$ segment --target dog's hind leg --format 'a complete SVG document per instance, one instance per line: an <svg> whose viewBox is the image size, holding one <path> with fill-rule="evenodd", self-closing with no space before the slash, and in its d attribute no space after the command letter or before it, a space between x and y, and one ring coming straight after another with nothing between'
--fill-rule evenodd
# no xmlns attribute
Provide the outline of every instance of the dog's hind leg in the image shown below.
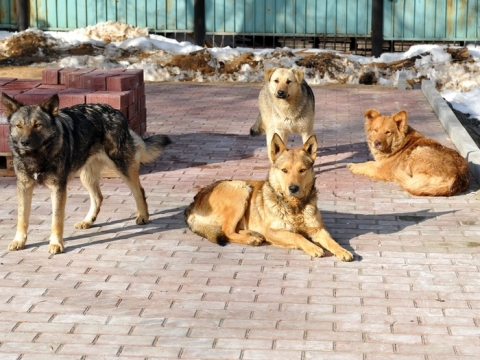
<svg viewBox="0 0 480 360"><path fill-rule="evenodd" d="M128 170L127 174L120 173L123 180L130 189L135 200L137 209L137 213L136 224L139 225L147 224L149 220L148 206L147 204L144 190L140 182L139 171L140 163L133 163Z"/></svg>
<svg viewBox="0 0 480 360"><path fill-rule="evenodd" d="M90 198L90 208L86 216L83 221L80 221L75 224L75 228L80 229L87 229L91 227L95 221L98 215L103 200L103 196L100 188L101 168L103 167L103 163L95 160L84 166L80 173L80 178L82 183L87 190L89 194Z"/></svg>
<svg viewBox="0 0 480 360"><path fill-rule="evenodd" d="M265 131L263 127L263 122L261 114L259 114L255 123L250 129L250 135L253 136L257 136L261 135L265 133Z"/></svg>
<svg viewBox="0 0 480 360"><path fill-rule="evenodd" d="M30 181L25 183L17 180L18 213L18 217L16 234L13 241L8 245L8 250L13 251L20 250L24 249L25 244L27 240L27 232L29 224L29 218L30 216L32 199L34 187L34 182Z"/></svg>

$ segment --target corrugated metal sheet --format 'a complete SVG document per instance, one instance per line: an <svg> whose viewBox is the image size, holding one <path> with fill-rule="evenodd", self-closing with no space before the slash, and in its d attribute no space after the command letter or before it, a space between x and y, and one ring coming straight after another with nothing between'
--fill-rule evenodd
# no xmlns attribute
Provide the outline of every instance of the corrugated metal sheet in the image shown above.
<svg viewBox="0 0 480 360"><path fill-rule="evenodd" d="M221 0L206 0L206 33L225 34L272 35L336 35L365 36L369 34L371 25L371 0L327 0L323 1L311 0Z"/></svg>
<svg viewBox="0 0 480 360"><path fill-rule="evenodd" d="M341 36L364 37L370 36L372 0L205 0L206 8L206 31L210 34L229 34L292 36ZM30 26L48 30L70 30L110 20L125 22L134 26L147 27L153 32L193 32L193 0L68 0L29 0L30 10ZM425 40L479 41L480 9L479 0L384 0L384 40L407 40L420 41ZM0 28L9 29L16 28L16 13L15 0L0 0Z"/></svg>
<svg viewBox="0 0 480 360"><path fill-rule="evenodd" d="M67 0L34 0L30 0L30 26L46 30L71 30L107 21L117 21L140 27L148 27L151 32L159 31L178 32L193 31L193 0L159 0L155 1L141 0ZM0 0L14 3L16 0Z"/></svg>
<svg viewBox="0 0 480 360"><path fill-rule="evenodd" d="M0 0L0 28L7 29L17 29L17 18L16 11L15 0Z"/></svg>
<svg viewBox="0 0 480 360"><path fill-rule="evenodd" d="M463 41L479 41L479 18L480 10L479 8L480 0L384 0L384 36L385 40L434 40Z"/></svg>

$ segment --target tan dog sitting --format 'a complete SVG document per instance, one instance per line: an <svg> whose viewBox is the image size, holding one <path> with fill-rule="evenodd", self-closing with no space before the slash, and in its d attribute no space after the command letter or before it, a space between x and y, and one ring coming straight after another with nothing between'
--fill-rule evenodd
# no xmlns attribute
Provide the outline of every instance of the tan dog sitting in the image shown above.
<svg viewBox="0 0 480 360"><path fill-rule="evenodd" d="M259 94L259 107L260 111L256 123L251 127L250 133L253 137L265 133L266 137L268 152L270 160L270 145L273 138L274 134L278 134L284 143L287 143L289 133L297 133L301 134L303 143L313 134L315 107L315 100L314 95L310 87L304 79L304 72L300 70L281 68L272 68L265 70L264 74L265 82Z"/></svg>

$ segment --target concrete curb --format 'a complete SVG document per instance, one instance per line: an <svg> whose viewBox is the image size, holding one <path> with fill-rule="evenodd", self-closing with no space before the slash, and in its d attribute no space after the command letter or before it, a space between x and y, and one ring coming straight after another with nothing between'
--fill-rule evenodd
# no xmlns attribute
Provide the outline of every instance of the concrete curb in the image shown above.
<svg viewBox="0 0 480 360"><path fill-rule="evenodd" d="M428 100L438 118L456 147L460 154L466 158L468 162L470 170L478 184L480 182L480 151L476 144L462 125L457 118L446 102L436 89L434 83L430 80L423 80L421 89L424 95Z"/></svg>

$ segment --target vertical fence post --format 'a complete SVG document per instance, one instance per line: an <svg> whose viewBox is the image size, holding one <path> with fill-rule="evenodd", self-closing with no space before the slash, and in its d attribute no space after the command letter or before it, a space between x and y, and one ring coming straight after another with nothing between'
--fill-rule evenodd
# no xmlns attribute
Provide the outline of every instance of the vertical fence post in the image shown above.
<svg viewBox="0 0 480 360"><path fill-rule="evenodd" d="M372 0L372 19L371 24L372 30L371 34L372 42L372 56L378 57L382 54L383 38L383 14L384 16L383 8L384 0Z"/></svg>
<svg viewBox="0 0 480 360"><path fill-rule="evenodd" d="M194 0L194 36L195 44L203 47L205 43L205 0Z"/></svg>
<svg viewBox="0 0 480 360"><path fill-rule="evenodd" d="M29 26L28 19L28 4L29 4L28 0L16 0L17 16L17 29L18 31L22 31L26 30Z"/></svg>

